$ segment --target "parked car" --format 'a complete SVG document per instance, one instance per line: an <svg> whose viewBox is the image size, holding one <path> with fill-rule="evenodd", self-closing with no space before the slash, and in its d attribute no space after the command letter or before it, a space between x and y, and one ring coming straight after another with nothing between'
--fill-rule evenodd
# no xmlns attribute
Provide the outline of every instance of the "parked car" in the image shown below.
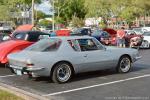
<svg viewBox="0 0 150 100"><path fill-rule="evenodd" d="M130 30L130 31L125 30L126 34L125 39L126 45L127 47L130 46L130 45L132 41L132 40L136 40L134 41L135 43L133 44L136 44L131 47L137 47L141 46L143 39L143 35L137 34L133 31Z"/></svg>
<svg viewBox="0 0 150 100"><path fill-rule="evenodd" d="M18 32L14 32L12 35L10 40L8 41L7 41L0 43L0 63L5 64L8 62L7 55L14 52L18 52L29 46L34 43L38 41L40 39L45 37L43 36L48 36L49 38L50 34L45 33L38 31L16 31Z"/></svg>
<svg viewBox="0 0 150 100"><path fill-rule="evenodd" d="M70 36L71 30L67 29L59 29L61 30L56 30L55 32L57 37L58 36Z"/></svg>
<svg viewBox="0 0 150 100"><path fill-rule="evenodd" d="M125 30L126 35L128 35L133 34L131 35L135 34L136 36L136 32L132 30Z"/></svg>
<svg viewBox="0 0 150 100"><path fill-rule="evenodd" d="M111 46L112 45L117 45L116 38L117 31L111 28L106 28L102 30L105 31L109 33L110 35Z"/></svg>
<svg viewBox="0 0 150 100"><path fill-rule="evenodd" d="M85 36L74 36L70 37L52 37L49 39L43 39L20 52L16 53L10 54L8 56L10 67L14 70L16 74L21 75L25 72L29 74L27 75L32 75L32 77L46 76L50 76L53 81L59 83L64 83L70 80L73 74L84 72L100 70L114 68L119 72L122 73L126 73L130 71L132 63L139 59L140 59L140 57L138 51L139 50L128 48L106 47L99 42L98 40L93 37Z"/></svg>
<svg viewBox="0 0 150 100"><path fill-rule="evenodd" d="M33 30L34 30L34 25L28 24L24 24L26 25L21 25L16 28L15 31L15 32L18 31L29 31L30 29L30 31Z"/></svg>
<svg viewBox="0 0 150 100"><path fill-rule="evenodd" d="M97 29L96 30L95 29L91 35L93 37L94 37L103 44L106 45L110 45L111 43L111 38L109 33L105 31Z"/></svg>
<svg viewBox="0 0 150 100"><path fill-rule="evenodd" d="M34 26L30 24L24 24L26 25L21 25L17 27L14 31L12 29L8 28L9 29L5 28L2 28L2 31L0 28L0 42L7 41L5 40L10 40L11 39L11 35L14 33L18 32L19 30L19 32L24 31L29 31L34 30Z"/></svg>
<svg viewBox="0 0 150 100"><path fill-rule="evenodd" d="M144 32L143 35L143 40L141 45L140 48L150 48L150 32Z"/></svg>
<svg viewBox="0 0 150 100"><path fill-rule="evenodd" d="M143 32L147 32L150 31L150 27L143 27L141 28Z"/></svg>
<svg viewBox="0 0 150 100"><path fill-rule="evenodd" d="M83 36L84 35L91 35L92 31L89 27L84 27L80 28L77 28L72 31L74 34L73 35Z"/></svg>
<svg viewBox="0 0 150 100"><path fill-rule="evenodd" d="M143 28L134 28L132 29L136 34L141 35L144 33L142 29Z"/></svg>
<svg viewBox="0 0 150 100"><path fill-rule="evenodd" d="M9 39L11 34L12 34L12 30L6 30L2 29L4 30L0 30L0 42L4 41Z"/></svg>

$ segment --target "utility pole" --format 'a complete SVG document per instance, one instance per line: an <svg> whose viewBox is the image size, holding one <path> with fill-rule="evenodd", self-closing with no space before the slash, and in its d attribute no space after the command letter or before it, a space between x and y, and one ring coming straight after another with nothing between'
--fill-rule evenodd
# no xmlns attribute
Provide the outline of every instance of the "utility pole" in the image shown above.
<svg viewBox="0 0 150 100"><path fill-rule="evenodd" d="M52 25L52 29L54 33L55 28L54 19L55 21L54 16L55 16L54 9L54 0L52 0L52 5L53 13L52 20L53 18Z"/></svg>
<svg viewBox="0 0 150 100"><path fill-rule="evenodd" d="M34 0L32 0L32 20L31 18L32 22L32 25L34 25Z"/></svg>

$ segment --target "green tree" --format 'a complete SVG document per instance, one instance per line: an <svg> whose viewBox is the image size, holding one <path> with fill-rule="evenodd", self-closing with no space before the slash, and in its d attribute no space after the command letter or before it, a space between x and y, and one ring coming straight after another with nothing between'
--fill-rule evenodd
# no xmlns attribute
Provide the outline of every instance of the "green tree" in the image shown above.
<svg viewBox="0 0 150 100"><path fill-rule="evenodd" d="M104 21L108 22L107 21L107 19L113 17L120 18L124 19L127 23L131 24L133 20L135 20L136 17L143 16L150 14L149 8L150 10L150 4L149 0L85 0L85 6L88 6L88 11L86 17L102 17Z"/></svg>
<svg viewBox="0 0 150 100"><path fill-rule="evenodd" d="M83 27L84 25L84 20L81 18L74 16L73 15L72 20L71 22L73 27Z"/></svg>
<svg viewBox="0 0 150 100"><path fill-rule="evenodd" d="M9 9L7 8L8 7L4 5L0 5L0 21L5 21L10 20L11 16L10 18Z"/></svg>
<svg viewBox="0 0 150 100"><path fill-rule="evenodd" d="M111 10L110 5L110 1L112 0L106 0L108 1L104 0L85 0L85 6L87 7L88 11L87 15L85 16L90 17L100 17L98 16L106 17L110 16L110 8Z"/></svg>
<svg viewBox="0 0 150 100"><path fill-rule="evenodd" d="M38 22L39 19L44 19L46 16L46 14L41 11L36 11L36 15L35 18Z"/></svg>
<svg viewBox="0 0 150 100"><path fill-rule="evenodd" d="M41 20L38 24L41 26L48 26L52 24L52 22L48 20L44 19L45 20Z"/></svg>
<svg viewBox="0 0 150 100"><path fill-rule="evenodd" d="M19 13L21 14L22 11L29 11L31 8L31 4L32 4L31 0L0 0L0 14L1 12L0 16L0 20L7 20L8 21L13 20L15 24L16 21L17 23L18 18L17 18L12 17L16 14L20 14ZM41 3L41 0L35 0L35 4L37 4Z"/></svg>
<svg viewBox="0 0 150 100"><path fill-rule="evenodd" d="M73 16L75 16L82 19L83 18L85 17L86 13L86 9L84 5L84 0L57 0L57 2L55 2L56 8L55 9L57 18L58 17L61 17L61 19L65 20L63 21L67 23L71 21Z"/></svg>

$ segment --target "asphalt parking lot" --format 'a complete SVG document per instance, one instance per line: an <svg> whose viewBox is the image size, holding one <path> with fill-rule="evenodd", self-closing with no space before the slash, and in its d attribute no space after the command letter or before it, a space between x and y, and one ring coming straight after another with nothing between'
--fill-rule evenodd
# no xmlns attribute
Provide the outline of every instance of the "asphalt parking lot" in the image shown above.
<svg viewBox="0 0 150 100"><path fill-rule="evenodd" d="M27 91L38 95L43 96L52 100L117 100L150 100L150 84L149 86L150 80L150 54L150 50L146 49L147 50L140 50L140 55L142 55L142 59L141 59L134 64L132 69L130 73L124 74L118 74L113 70L109 70L93 72L80 74L76 75L69 83L64 84L60 84L52 83L52 81L47 77L41 77L35 80L36 79L31 79L26 76L27 75L19 76L15 75L11 73L11 71L3 66L0 67L0 82Z"/></svg>

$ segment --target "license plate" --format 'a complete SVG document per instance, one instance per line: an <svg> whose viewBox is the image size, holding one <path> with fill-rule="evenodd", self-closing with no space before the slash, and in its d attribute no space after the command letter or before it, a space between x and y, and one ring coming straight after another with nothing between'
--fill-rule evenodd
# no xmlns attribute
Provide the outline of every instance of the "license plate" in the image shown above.
<svg viewBox="0 0 150 100"><path fill-rule="evenodd" d="M16 74L18 75L22 75L22 71L20 70L16 70Z"/></svg>

